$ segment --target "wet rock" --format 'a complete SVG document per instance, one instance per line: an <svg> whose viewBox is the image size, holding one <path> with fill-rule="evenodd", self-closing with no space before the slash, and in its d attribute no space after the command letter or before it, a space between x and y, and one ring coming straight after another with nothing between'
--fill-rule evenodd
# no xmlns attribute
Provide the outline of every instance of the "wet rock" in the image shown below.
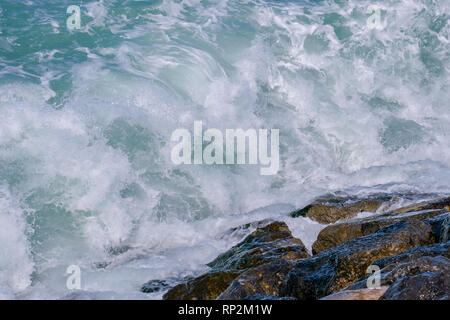
<svg viewBox="0 0 450 320"><path fill-rule="evenodd" d="M293 237L286 223L268 220L260 221L231 229L229 234L238 236L248 234L252 229L257 228L241 242L208 264L211 271L199 277L187 281L174 287L164 295L163 299L276 299L286 297L286 299L397 299L448 299L448 264L449 254L448 245L449 213L445 200L423 202L420 208L428 208L420 211L396 209L368 218L355 219L329 226L322 231L313 247L315 256L311 257L300 240ZM305 216L315 217L324 221L331 221L344 216L348 219L361 211L386 211L384 206L396 201L393 197L378 197L359 201L353 198L329 199L321 205L333 206L338 209L330 209L323 215L313 211L305 211ZM380 266L382 274L381 289L367 289L366 269L373 264Z"/></svg>
<svg viewBox="0 0 450 320"><path fill-rule="evenodd" d="M378 289L369 289L345 290L341 291L322 298L319 300L379 300L381 296L385 293L388 287L382 287Z"/></svg>
<svg viewBox="0 0 450 320"><path fill-rule="evenodd" d="M435 238L435 242L447 242L448 240L448 233L450 225L450 213L448 212L447 212L443 214L427 220L427 222L431 224Z"/></svg>
<svg viewBox="0 0 450 320"><path fill-rule="evenodd" d="M258 229L245 238L243 241L215 259L207 265L214 269L222 269L229 270L234 269L239 270L243 270L279 259L291 260L308 257L310 256L303 244L299 239L293 237L287 225L283 222L273 222L266 226Z"/></svg>
<svg viewBox="0 0 450 320"><path fill-rule="evenodd" d="M218 298L220 300L239 300L257 294L277 296L280 294L280 290L284 280L293 265L283 260L280 260L275 262L266 264L250 269L238 276Z"/></svg>
<svg viewBox="0 0 450 320"><path fill-rule="evenodd" d="M215 299L223 292L227 289L234 279L241 275L253 285L256 291L249 292L252 296L256 293L265 294L270 291L265 287L267 284L275 286L268 278L269 273L275 280L277 271L281 274L287 274L286 269L289 261L308 257L310 256L302 242L298 239L293 237L287 226L284 222L273 222L257 229L248 236L241 242L223 254L207 265L213 269L208 273L186 283L178 285L170 290L164 295L163 299ZM256 277L261 273L267 276L264 279ZM269 265L270 267L257 269L263 265ZM253 274L248 270L260 270ZM276 280L277 285L280 280ZM246 275L242 274L249 271ZM239 296L244 297L243 293ZM275 291L273 289L270 294Z"/></svg>
<svg viewBox="0 0 450 320"><path fill-rule="evenodd" d="M241 238L248 234L249 230L260 228L264 227L271 223L275 222L274 220L270 219L265 219L263 220L249 223L236 227L230 229L226 232L223 234L222 238L227 237L237 237Z"/></svg>
<svg viewBox="0 0 450 320"><path fill-rule="evenodd" d="M425 256L430 257L442 256L450 260L450 242L446 242L444 243L439 243L421 247L410 250L394 256L388 257L381 259L377 260L372 264L376 265L382 269L390 265L397 265L405 262L409 262L420 258Z"/></svg>
<svg viewBox="0 0 450 320"><path fill-rule="evenodd" d="M433 299L442 298L445 292L450 292L449 284L450 268L450 242L445 242L421 247L401 253L401 254L381 259L372 263L380 268L380 282L382 286L387 286L389 287L382 299L391 299L403 297L409 299ZM367 276L355 282L347 287L348 290L362 289L367 287ZM412 290L408 290L404 285L407 278L415 277L418 276L411 284L420 282L424 289L422 290L417 286ZM443 283L436 285L434 279L441 279Z"/></svg>
<svg viewBox="0 0 450 320"><path fill-rule="evenodd" d="M336 224L328 226L321 231L318 236L312 247L313 254L316 254L350 240L356 238L362 237L373 233L383 227L389 226L401 221L419 221L431 218L442 214L446 212L445 210L435 209L416 212L404 213L406 214L388 213L375 216Z"/></svg>
<svg viewBox="0 0 450 320"><path fill-rule="evenodd" d="M290 214L293 217L307 217L320 223L327 224L333 223L339 220L352 218L361 212L376 212L386 201L390 201L392 198L388 196L378 196L362 200L350 197L325 197L317 199L311 204L299 210L295 211Z"/></svg>
<svg viewBox="0 0 450 320"><path fill-rule="evenodd" d="M167 281L163 280L151 280L142 286L141 291L145 293L148 293L159 292L159 291L167 289L170 285Z"/></svg>
<svg viewBox="0 0 450 320"><path fill-rule="evenodd" d="M208 273L182 284L177 285L164 294L163 299L168 300L213 300L217 298L241 272L235 271L217 271Z"/></svg>
<svg viewBox="0 0 450 320"><path fill-rule="evenodd" d="M445 209L445 210L450 212L450 197L446 197L431 201L424 201L417 204L415 204L404 207L394 210L394 213L400 214L405 213L416 211L430 210L437 209Z"/></svg>
<svg viewBox="0 0 450 320"><path fill-rule="evenodd" d="M431 225L421 221L403 221L380 229L370 235L350 240L336 247L322 252L311 258L298 261L289 273L281 289L281 295L286 296L292 296L302 300L311 299L318 299L338 291L346 287L356 280L364 276L368 267L375 261L382 258L396 255L414 248L432 244L434 240Z"/></svg>
<svg viewBox="0 0 450 320"><path fill-rule="evenodd" d="M438 271L426 271L418 274L405 276L398 279L388 289L381 298L381 300L448 300L450 292L450 263L448 259L444 262L438 262L439 258L423 258L421 262L432 259L435 261L427 261L430 267L431 266L442 269Z"/></svg>
<svg viewBox="0 0 450 320"><path fill-rule="evenodd" d="M381 284L389 287L381 297L382 300L432 300L449 299L450 287L450 274L449 243L436 245L420 248L404 254L379 261L375 261L374 265L379 265L384 266L381 270ZM362 279L349 286L349 289L366 286L366 279Z"/></svg>
<svg viewBox="0 0 450 320"><path fill-rule="evenodd" d="M449 236L450 222L450 217L446 217L441 226L439 242L446 242L449 240Z"/></svg>

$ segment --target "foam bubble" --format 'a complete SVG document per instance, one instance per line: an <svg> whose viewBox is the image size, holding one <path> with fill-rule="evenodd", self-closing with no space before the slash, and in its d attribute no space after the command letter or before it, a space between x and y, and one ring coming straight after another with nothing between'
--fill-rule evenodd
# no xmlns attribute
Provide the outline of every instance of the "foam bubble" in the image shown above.
<svg viewBox="0 0 450 320"><path fill-rule="evenodd" d="M24 212L19 206L17 202L12 199L8 190L3 185L0 189L0 223L2 230L0 234L0 296L11 297L14 293L18 293L28 288L31 284L31 276L34 266L30 253L30 248L26 233L26 226Z"/></svg>

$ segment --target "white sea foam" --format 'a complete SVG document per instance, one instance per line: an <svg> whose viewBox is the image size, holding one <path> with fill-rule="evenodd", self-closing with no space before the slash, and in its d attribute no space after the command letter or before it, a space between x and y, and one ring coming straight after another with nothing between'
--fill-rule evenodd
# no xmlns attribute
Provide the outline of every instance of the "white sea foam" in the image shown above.
<svg viewBox="0 0 450 320"><path fill-rule="evenodd" d="M31 276L34 266L30 254L30 246L26 235L27 229L24 219L24 213L17 202L12 199L8 190L3 185L0 189L0 225L2 229L0 233L0 243L1 247L0 256L0 298L3 296L7 298L27 288L31 283Z"/></svg>
<svg viewBox="0 0 450 320"><path fill-rule="evenodd" d="M232 238L223 236L230 227L267 218L282 219L309 249L323 226L305 218L288 218L287 211L305 205L320 194L341 189L360 196L377 192L450 193L449 30L448 22L449 2L418 0L383 2L383 30L368 30L365 11L372 1L322 2L294 1L159 1L145 6L140 2L97 1L84 4L80 32L65 33L63 20L35 15L33 1L21 9L31 17L28 32L11 32L7 39L0 38L0 184L5 186L0 195L0 226L9 226L0 233L0 296L34 298L161 297L161 293L149 296L138 293L141 285L149 279L176 279L208 270L205 264L243 238L250 230ZM170 160L170 135L176 128L189 127L199 119L212 128L280 128L280 171L275 177L261 177L257 166L175 166ZM74 263L82 266L85 292L70 294L65 287L65 269ZM1 19L14 19L6 13L6 4L0 4ZM35 41L48 37L51 32L54 41Z"/></svg>

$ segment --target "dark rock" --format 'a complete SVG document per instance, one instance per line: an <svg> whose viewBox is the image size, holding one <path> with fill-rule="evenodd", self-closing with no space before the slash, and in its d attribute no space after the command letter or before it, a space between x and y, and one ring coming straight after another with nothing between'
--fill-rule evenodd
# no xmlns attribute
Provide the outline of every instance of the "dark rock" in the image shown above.
<svg viewBox="0 0 450 320"><path fill-rule="evenodd" d="M414 248L431 244L434 240L431 225L421 221L403 221L383 228L369 235L351 240L331 249L322 252L312 258L299 260L289 273L281 290L282 296L292 296L302 300L311 299L318 299L338 291L365 275L367 268L375 261L382 258L396 255Z"/></svg>
<svg viewBox="0 0 450 320"><path fill-rule="evenodd" d="M167 281L163 280L151 280L142 286L141 291L145 293L148 293L159 292L159 291L167 289L170 285Z"/></svg>
<svg viewBox="0 0 450 320"><path fill-rule="evenodd" d="M448 212L447 212L443 214L427 220L427 224L428 223L432 226L434 235L435 237L435 242L444 242L448 241L448 235L450 220L450 213Z"/></svg>
<svg viewBox="0 0 450 320"><path fill-rule="evenodd" d="M330 197L320 198L316 200L311 204L299 210L295 211L290 214L293 217L307 217L320 223L327 224L333 223L339 220L352 218L361 212L376 212L381 206L384 203L391 200L391 197L381 196L377 197L374 197L362 200L350 197Z"/></svg>
<svg viewBox="0 0 450 320"><path fill-rule="evenodd" d="M450 197L445 197L447 198L436 199L438 200L420 202L420 203L404 207L394 210L395 213L401 213L399 214L415 211L431 210L436 209L444 209L449 212L450 212Z"/></svg>
<svg viewBox="0 0 450 320"><path fill-rule="evenodd" d="M437 261L445 259L445 258L440 259L436 257L434 258L424 258L412 264L417 265L418 262L423 263L427 263L431 270L412 275L410 274L400 278L391 285L381 298L381 300L448 300L450 292L450 262L447 258L446 261ZM436 271L435 268L441 269Z"/></svg>
<svg viewBox="0 0 450 320"><path fill-rule="evenodd" d="M243 273L234 280L233 280L229 286L218 298L220 300L239 300L257 294L279 296L281 285L293 265L283 260L279 260L279 261L262 265L248 270Z"/></svg>
<svg viewBox="0 0 450 320"><path fill-rule="evenodd" d="M450 242L446 242L417 248L392 257L384 258L373 263L381 268L381 286L390 286L380 299L399 300L424 300L449 299L450 285ZM350 285L347 289L350 290L361 288L365 288L367 279L363 278Z"/></svg>
<svg viewBox="0 0 450 320"><path fill-rule="evenodd" d="M386 285L390 285L400 278L406 276L411 275L415 275L421 273L428 272L432 272L445 270L450 271L450 259L446 257L440 255L438 256L426 256L422 257L412 260L404 262L398 263L392 263L384 267L381 272L385 274L383 277L383 281Z"/></svg>
<svg viewBox="0 0 450 320"><path fill-rule="evenodd" d="M263 220L249 223L236 227L230 229L226 232L223 234L222 238L227 237L237 237L242 238L246 235L248 234L249 230L260 228L264 227L271 223L275 222L274 220L270 219L265 219Z"/></svg>
<svg viewBox="0 0 450 320"><path fill-rule="evenodd" d="M225 270L229 270L234 269L239 270L243 270L276 260L280 259L291 260L308 257L310 256L303 244L299 239L293 237L287 225L283 222L274 222L262 228L259 228L248 236L243 241L212 261L208 266L214 269Z"/></svg>
<svg viewBox="0 0 450 320"><path fill-rule="evenodd" d="M448 232L449 234L450 224L450 217L446 217L441 226L440 231L440 237L439 241L442 242L447 242L449 239Z"/></svg>
<svg viewBox="0 0 450 320"><path fill-rule="evenodd" d="M421 258L419 257L427 256L431 257L440 256L447 257L445 258L450 259L450 242L446 242L444 243L439 243L426 246L419 247L402 253L394 256L388 257L381 259L375 261L374 264L378 266L382 269L387 266L393 264L397 264L414 260Z"/></svg>
<svg viewBox="0 0 450 320"><path fill-rule="evenodd" d="M241 273L237 271L217 271L208 273L182 284L177 285L164 294L163 299L168 300L214 300L229 286L230 282L236 278Z"/></svg>
<svg viewBox="0 0 450 320"><path fill-rule="evenodd" d="M170 290L164 295L163 299L216 299L221 293L225 291L233 280L248 270L268 264L273 266L266 269L258 269L266 275L273 271L275 275L277 270L281 273L287 274L285 268L288 264L287 261L308 257L310 256L303 244L300 240L293 237L287 226L284 222L273 222L258 229L245 238L242 242L238 244L207 265L213 269L208 273L203 275L186 283L178 285ZM249 282L254 281L254 288L259 288L257 285L262 285L261 289L265 288L266 283L262 280L255 278L251 278L251 273L245 275ZM257 293L266 294L267 290L261 290L260 292L251 292L251 296ZM264 279L267 283L271 283L268 279Z"/></svg>
<svg viewBox="0 0 450 320"><path fill-rule="evenodd" d="M257 228L242 241L207 265L211 271L199 277L187 281L172 288L164 295L163 299L225 299L276 299L285 297L289 299L350 299L403 299L448 299L449 252L448 247L449 211L448 213L447 198L389 211L373 217L352 220L329 226L322 231L313 247L314 256L310 257L302 242L294 237L285 223L268 220L260 221L231 229L227 235L242 236ZM376 196L364 200L348 197L321 199L292 215L309 217L323 223L328 223L351 218L361 211L386 211L385 207L398 200L391 196ZM369 266L375 264L381 268L383 288L368 290L366 273ZM147 283L149 290L161 290L158 283ZM411 208L422 209L417 213Z"/></svg>
<svg viewBox="0 0 450 320"><path fill-rule="evenodd" d="M336 246L352 239L362 237L371 234L383 227L386 227L401 221L419 221L431 218L446 212L443 210L437 209L435 210L428 210L417 212L412 212L403 214L389 213L361 219L336 224L328 226L321 231L318 236L312 247L313 255Z"/></svg>

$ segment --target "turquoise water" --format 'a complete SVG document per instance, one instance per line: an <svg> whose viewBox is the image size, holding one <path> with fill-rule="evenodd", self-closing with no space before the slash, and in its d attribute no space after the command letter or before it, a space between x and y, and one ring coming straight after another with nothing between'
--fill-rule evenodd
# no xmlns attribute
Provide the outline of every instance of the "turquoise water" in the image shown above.
<svg viewBox="0 0 450 320"><path fill-rule="evenodd" d="M289 210L306 204L316 196L333 190L363 195L372 192L450 193L450 134L449 27L450 2L445 0L349 1L178 0L132 1L1 0L0 5L0 231L0 298L159 298L161 294L149 295L138 293L141 285L152 278L174 281L204 271L206 263L240 239L220 237L229 227L265 217L283 218ZM211 128L280 128L280 171L274 176L260 176L259 166L247 165L202 166L174 165L170 158L172 132L178 128L191 129L198 119ZM308 220L288 221L298 237L310 245L321 226ZM82 268L82 292L70 292L66 287L66 269L71 264ZM81 7L81 29L69 30L66 24L70 4ZM368 6L378 4L381 22L378 29L368 28Z"/></svg>

